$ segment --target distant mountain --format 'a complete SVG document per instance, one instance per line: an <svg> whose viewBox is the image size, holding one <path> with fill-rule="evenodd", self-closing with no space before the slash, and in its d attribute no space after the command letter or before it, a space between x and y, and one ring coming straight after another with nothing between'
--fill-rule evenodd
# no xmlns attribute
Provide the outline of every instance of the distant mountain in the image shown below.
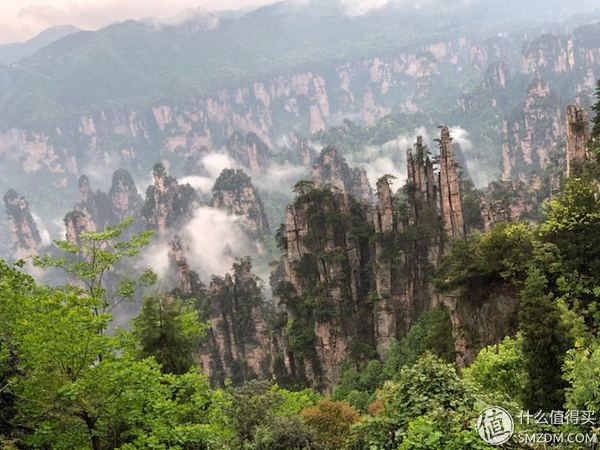
<svg viewBox="0 0 600 450"><path fill-rule="evenodd" d="M45 30L26 42L20 43L13 43L0 45L0 63L7 64L11 64L16 63L25 58L31 55L35 52L69 35L81 30L71 25L63 25L49 28Z"/></svg>
<svg viewBox="0 0 600 450"><path fill-rule="evenodd" d="M467 167L479 187L500 175L525 177L545 169L564 133L564 107L574 101L589 107L600 70L600 11L593 1L570 2L563 0L459 0L422 0L420 9L404 0L398 0L355 16L344 10L339 0L283 1L240 15L190 9L165 22L128 20L96 31L79 31L55 41L14 65L0 65L0 193L12 188L28 198L35 212L50 224L63 221L54 214L72 204L79 176L85 173L101 183L117 168L127 169L135 179L144 180L153 162L162 161L174 176L183 176L185 166L199 169L184 175L205 177L204 157L226 146L236 132L257 137L243 146L244 153L229 154L241 167L261 153L269 155L261 169L273 162L310 164L310 151L304 143L296 153L293 143L317 137L358 161L365 161L364 145L389 148L398 165L405 154L404 139L423 127L431 131L441 123L457 128ZM349 123L323 136L324 131L345 119L370 127L367 131ZM277 211L270 199L265 197L265 210ZM390 167L384 157L377 163Z"/></svg>
<svg viewBox="0 0 600 450"><path fill-rule="evenodd" d="M193 96L212 94L225 87L240 86L248 82L315 68L323 65L392 54L408 47L416 48L461 37L480 39L502 32L545 25L537 16L550 20L564 20L563 9L551 6L567 4L564 0L549 0L542 9L538 1L524 2L492 0L488 1L459 2L452 8L433 8L427 0L419 10L412 6L398 7L397 1L359 16L345 15L340 1L317 0L309 2L286 1L263 7L235 19L220 18L192 11L181 24L185 31L176 26L158 27L150 23L131 20L115 24L95 32L76 33L47 46L17 67L0 67L0 89L11 94L0 98L0 107L3 111L0 126L28 126L76 112L83 114L94 108L153 104L159 101L188 99ZM571 8L571 13L580 13L584 7L578 3ZM481 12L481 19L476 21L474 11Z"/></svg>

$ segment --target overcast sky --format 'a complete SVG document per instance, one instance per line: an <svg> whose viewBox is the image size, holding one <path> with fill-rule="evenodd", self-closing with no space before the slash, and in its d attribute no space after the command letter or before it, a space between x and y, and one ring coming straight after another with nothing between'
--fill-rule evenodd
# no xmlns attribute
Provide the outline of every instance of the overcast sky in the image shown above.
<svg viewBox="0 0 600 450"><path fill-rule="evenodd" d="M250 7L273 2L275 0L0 0L0 43L20 41L25 41L41 31L53 25L71 24L84 29L96 29L109 23L130 18L135 19L146 17L167 17L175 15L185 9L190 8L201 7L211 10L220 10Z"/></svg>

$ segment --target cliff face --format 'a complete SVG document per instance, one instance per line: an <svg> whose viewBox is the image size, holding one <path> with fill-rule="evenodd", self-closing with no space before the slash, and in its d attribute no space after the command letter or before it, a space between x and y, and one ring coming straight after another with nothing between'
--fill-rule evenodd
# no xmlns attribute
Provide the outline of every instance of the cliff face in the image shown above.
<svg viewBox="0 0 600 450"><path fill-rule="evenodd" d="M74 205L74 209L65 215L64 220L66 231L66 239L72 242L79 242L79 236L82 231L96 232L101 231L108 225L113 225L121 222L127 218L137 218L140 212L142 200L131 176L126 170L120 169L112 175L112 183L108 194L100 191L93 191L88 177L84 175L79 178L79 189L80 201Z"/></svg>
<svg viewBox="0 0 600 450"><path fill-rule="evenodd" d="M337 380L340 364L352 354L358 358L364 358L360 348L372 341L372 322L366 318L371 316L371 308L368 303L369 277L367 270L369 258L368 235L368 221L365 207L345 194L325 188L317 188L301 195L286 212L285 229L286 253L283 259L284 279L274 289L275 301L283 309L286 326L287 352L286 359L291 376L296 379L305 379L317 386L328 388ZM364 229L364 235L350 231Z"/></svg>
<svg viewBox="0 0 600 450"><path fill-rule="evenodd" d="M250 177L245 174L242 170L224 169L216 180L213 190L212 207L225 209L230 213L242 217L244 227L253 238L260 238L269 233L269 226L267 218L265 214L263 204L256 188L252 185Z"/></svg>
<svg viewBox="0 0 600 450"><path fill-rule="evenodd" d="M502 181L494 182L489 184L484 191L481 200L484 223L485 230L489 230L498 223L532 219L535 217L539 203L537 198L537 194L541 187L542 182L540 178L532 175L530 183L526 183L520 180Z"/></svg>
<svg viewBox="0 0 600 450"><path fill-rule="evenodd" d="M210 326L206 342L201 351L201 361L203 370L214 384L221 384L227 377L236 383L255 378L267 378L270 372L270 351L266 321L267 307L261 292L258 279L252 274L250 260L242 260L233 265L233 274L227 274L223 277L214 276L211 281L206 299L201 307Z"/></svg>
<svg viewBox="0 0 600 450"><path fill-rule="evenodd" d="M115 219L120 222L127 218L136 217L140 212L143 200L137 189L134 181L130 174L126 170L120 169L115 171L112 177L112 184L108 194L112 209L112 214Z"/></svg>
<svg viewBox="0 0 600 450"><path fill-rule="evenodd" d="M350 168L344 159L334 147L329 146L323 149L314 164L311 173L311 178L317 187L321 187L328 185L338 190L342 193L351 195L358 200L367 204L371 201L372 195L372 191L367 178L366 171L361 169Z"/></svg>
<svg viewBox="0 0 600 450"><path fill-rule="evenodd" d="M508 180L514 177L519 177L526 182L528 177L533 172L541 173L548 165L551 154L555 151L563 136L563 123L560 106L555 94L548 83L540 78L536 78L529 87L525 101L515 116L504 121L503 126L504 142L502 147L503 161L503 179Z"/></svg>
<svg viewBox="0 0 600 450"><path fill-rule="evenodd" d="M386 244L378 239L375 243L375 288L379 300L376 304L374 314L374 330L376 337L377 351L380 356L384 355L386 350L397 335L397 324L394 306L397 302L392 287L396 285L397 280L392 272L392 265L390 252L386 250ZM391 236L402 230L394 211L393 196L388 179L384 177L377 181L377 202L375 206L373 221L375 233L379 236ZM412 164L408 162L409 168ZM399 294L406 294L406 291Z"/></svg>
<svg viewBox="0 0 600 450"><path fill-rule="evenodd" d="M196 193L194 189L188 184L180 185L174 177L169 176L163 164L159 163L154 165L153 171L154 181L153 185L148 187L146 193L146 199L142 209L142 214L146 222L148 228L156 230L160 233L164 233L167 229L179 224L183 223L189 219L198 205Z"/></svg>
<svg viewBox="0 0 600 450"><path fill-rule="evenodd" d="M89 165L105 165L107 160L136 174L144 172L148 160L161 160L177 174L182 161L224 146L231 156L243 166L253 170L264 168L270 157L268 149L274 149L281 140L293 141L295 132L307 134L321 130L345 117L352 117L361 122L372 124L389 112L430 115L443 109L453 110L458 100L464 111L472 111L476 116L505 117L504 111L498 112L521 96L521 79L539 72L558 90L558 97L548 101L571 99L574 89L582 105L588 103L600 65L599 26L588 26L574 31L569 35L535 39L523 45L523 35L497 36L481 41L473 41L465 37L435 43L385 56L377 56L299 71L294 73L243 82L236 86L216 88L205 95L141 106L134 104L117 108L89 109L79 113L58 118L50 124L0 129L0 154L9 155L17 149L22 157L10 162L11 170L26 177L42 177L60 189L69 188ZM553 130L532 111L531 121L510 116L506 118L505 133L504 172L506 176L529 171L528 159L539 158L543 167L547 145L528 142L538 122L540 130ZM462 98L464 91L472 88L472 80L480 80L487 90L485 96L473 95L468 99ZM309 164L310 154L303 145L298 162ZM498 123L491 126L495 146ZM551 116L556 105L549 105L545 114ZM444 80L453 80L452 87Z"/></svg>
<svg viewBox="0 0 600 450"><path fill-rule="evenodd" d="M551 34L545 34L525 44L522 58L523 72L531 74L540 72L563 73L580 71L585 72L588 67L592 67L600 62L600 50L597 46L597 40L600 35L600 28L597 24L584 26L576 29L570 36L562 36Z"/></svg>
<svg viewBox="0 0 600 450"><path fill-rule="evenodd" d="M9 224L9 231L13 246L13 253L15 258L23 258L35 255L42 244L41 237L34 219L30 211L28 201L11 188L3 197L6 212Z"/></svg>
<svg viewBox="0 0 600 450"><path fill-rule="evenodd" d="M420 219L422 215L436 208L436 201L439 188L435 179L433 164L422 141L422 137L418 135L414 156L411 148L407 152L407 183L412 200L411 205L411 221L414 223Z"/></svg>
<svg viewBox="0 0 600 450"><path fill-rule="evenodd" d="M407 156L408 178L404 190L407 198L405 207L400 207L391 190L389 177L381 177L377 183L377 199L374 205L358 201L351 195L341 176L331 176L339 183L322 183L300 189L296 201L288 207L281 242L284 255L271 280L280 326L275 334L279 356L272 359L281 361L281 371L293 380L305 381L327 390L337 381L341 361L361 362L373 357L375 353L383 354L393 340L404 336L419 314L444 301L435 295L432 286L432 277L448 232L450 238L463 239L462 203L454 160L449 148L452 141L445 126L442 130L440 166L437 174L421 138ZM325 153L325 160L340 158L337 154ZM457 324L463 319L461 311L454 316ZM478 345L467 339L467 345Z"/></svg>
<svg viewBox="0 0 600 450"><path fill-rule="evenodd" d="M439 144L440 151L439 160L439 181L441 214L447 235L453 239L463 239L466 233L462 208L462 204L460 192L460 185L457 170L456 163L453 158L451 145L452 141L448 128L445 125L441 130L441 134Z"/></svg>
<svg viewBox="0 0 600 450"><path fill-rule="evenodd" d="M281 136L291 136L295 130L305 134L322 130L339 116L356 116L370 125L397 106L402 112L411 113L424 110L426 104L434 102L442 76L449 78L463 77L465 67L473 67L475 71L483 70L489 62L507 56L510 39L494 39L482 42L473 42L464 37L396 53L391 56L369 58L332 65L324 69L308 70L261 80L254 80L236 87L217 89L208 95L189 98L184 102L165 102L146 107L131 105L122 108L91 110L59 120L56 126L0 130L0 153L11 151L12 147L19 146L23 154L19 170L25 173L50 173L57 183L67 183L88 164L101 164L116 157L120 166L140 170L149 158L175 163L205 148L220 149L236 131L242 130L228 144L233 158L252 170L262 166L265 149L261 142L271 149Z"/></svg>
<svg viewBox="0 0 600 450"><path fill-rule="evenodd" d="M80 198L79 202L75 204L73 210L65 215L64 220L66 228L66 239L72 242L79 242L80 233L83 231L91 232L102 231L106 225L115 223L112 207L108 195L104 192L92 190L89 179L86 175L82 175L79 180L79 192Z"/></svg>
<svg viewBox="0 0 600 450"><path fill-rule="evenodd" d="M245 136L236 131L229 139L226 144L226 149L230 157L235 161L247 168L255 172L259 171L266 168L270 160L270 152L266 143L254 132L250 132Z"/></svg>
<svg viewBox="0 0 600 450"><path fill-rule="evenodd" d="M175 284L179 293L184 296L190 296L194 294L198 278L196 274L192 271L185 256L184 245L178 235L175 235L169 243L169 250L168 255L170 264L175 273Z"/></svg>
<svg viewBox="0 0 600 450"><path fill-rule="evenodd" d="M577 170L577 165L589 158L588 147L590 139L590 132L587 112L582 108L575 105L569 105L567 109L567 131L566 150L567 176L573 175Z"/></svg>

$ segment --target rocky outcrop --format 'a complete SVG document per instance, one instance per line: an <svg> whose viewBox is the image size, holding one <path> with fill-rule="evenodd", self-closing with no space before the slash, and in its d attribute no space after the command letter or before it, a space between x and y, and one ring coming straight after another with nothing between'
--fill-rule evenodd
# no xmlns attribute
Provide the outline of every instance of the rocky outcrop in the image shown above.
<svg viewBox="0 0 600 450"><path fill-rule="evenodd" d="M163 164L158 163L153 168L154 183L147 188L145 202L142 210L142 214L146 222L148 228L156 230L160 233L164 233L167 229L184 223L192 217L194 211L197 207L197 198L195 190L188 184L180 185L174 177L169 176Z"/></svg>
<svg viewBox="0 0 600 450"><path fill-rule="evenodd" d="M203 371L214 384L222 384L226 378L237 384L253 378L267 378L270 370L270 351L266 321L267 306L262 295L258 278L253 274L250 261L246 259L234 264L232 274L227 274L223 277L214 276L211 281L206 299L202 307L205 316L202 318L210 324L207 337L200 356Z"/></svg>
<svg viewBox="0 0 600 450"><path fill-rule="evenodd" d="M256 172L266 168L270 160L270 152L267 144L260 139L255 133L251 132L247 133L245 137L241 132L235 132L229 139L226 144L226 151L233 160L252 171Z"/></svg>
<svg viewBox="0 0 600 450"><path fill-rule="evenodd" d="M296 165L301 165L306 167L310 167L313 160L313 152L308 139L296 131L282 139L280 151L285 155L287 161Z"/></svg>
<svg viewBox="0 0 600 450"><path fill-rule="evenodd" d="M452 331L456 355L456 362L459 367L466 367L472 363L481 348L501 342L505 337L515 335L517 327L518 292L511 286L503 286L486 292L477 300L460 298L450 295L443 297L443 303L449 312L453 330Z"/></svg>
<svg viewBox="0 0 600 450"><path fill-rule="evenodd" d="M464 238L466 233L462 207L462 201L460 191L460 184L457 170L457 166L452 154L452 140L447 126L441 127L441 134L439 144L440 155L439 156L439 184L441 215L447 235L451 238L456 239L460 239Z"/></svg>
<svg viewBox="0 0 600 450"><path fill-rule="evenodd" d="M35 255L42 244L42 240L35 221L30 211L28 202L24 197L19 195L15 190L10 189L3 197L6 212L8 220L10 236L12 243L13 254L15 258L23 258Z"/></svg>
<svg viewBox="0 0 600 450"><path fill-rule="evenodd" d="M226 210L230 213L242 218L244 228L248 231L251 236L255 238L261 238L269 233L269 226L267 218L265 214L263 204L256 188L252 185L251 178L245 174L243 170L224 169L216 180L213 190L212 206L216 208L221 208Z"/></svg>
<svg viewBox="0 0 600 450"><path fill-rule="evenodd" d="M407 286L403 285L399 293L397 288L399 279L392 262L393 255L389 247L390 241L403 229L394 210L393 197L390 185L390 180L386 177L382 177L377 182L377 202L375 206L373 222L376 237L375 244L375 263L374 268L375 288L378 299L374 308L374 332L376 340L377 351L380 356L384 355L386 350L398 334L397 314L398 304L405 310L408 297L407 292ZM406 319L410 315L404 314L400 316Z"/></svg>
<svg viewBox="0 0 600 450"><path fill-rule="evenodd" d="M382 356L392 340L405 335L418 316L438 303L431 284L434 268L443 252L446 236L453 239L462 239L465 235L460 182L451 149L452 141L447 127L442 127L440 143L439 172L435 173L433 163L420 135L413 149L407 151L407 178L404 190L407 196L406 211L402 213L394 205L388 177L381 177L377 183L377 202L374 209L374 244L375 262L373 270L377 300L374 305L374 332L378 353Z"/></svg>
<svg viewBox="0 0 600 450"><path fill-rule="evenodd" d="M184 247L181 240L181 238L176 234L169 243L169 248L168 255L171 266L175 269L176 285L180 293L185 296L189 296L193 293L194 283L197 277L192 271L184 254Z"/></svg>
<svg viewBox="0 0 600 450"><path fill-rule="evenodd" d="M80 244L81 242L81 232L92 232L96 230L96 225L91 217L83 211L77 210L73 210L66 214L63 220L65 227L65 239L70 242Z"/></svg>
<svg viewBox="0 0 600 450"><path fill-rule="evenodd" d="M317 183L297 189L298 196L294 204L288 207L280 241L284 254L272 280L275 304L284 324L277 339L281 363L292 380L304 380L327 391L337 380L339 364L344 360L360 364L371 350L383 356L392 341L405 335L420 314L443 302L435 294L432 286L433 270L439 259L446 233L450 238L463 239L465 233L458 173L450 147L452 143L447 127L443 127L440 143L439 173L436 170L421 137L407 155L407 181L404 187L407 202L400 208L390 186L392 176L383 176L377 182L377 201L372 205L354 199L344 175L345 167L332 147L325 150L315 166ZM362 353L355 350L359 342Z"/></svg>
<svg viewBox="0 0 600 450"><path fill-rule="evenodd" d="M105 226L116 223L116 219L113 215L113 209L109 197L106 193L99 191L93 191L89 179L86 175L82 175L79 180L79 191L80 199L75 205L72 211L65 215L64 220L66 231L66 239L72 242L79 243L80 239L80 233L84 231L89 232L95 232L104 230Z"/></svg>
<svg viewBox="0 0 600 450"><path fill-rule="evenodd" d="M512 116L503 122L503 140L502 149L503 179L519 178L523 181L527 181L531 173L541 173L548 165L551 154L555 152L563 136L563 124L560 106L556 94L547 82L538 77L530 84L524 103Z"/></svg>
<svg viewBox="0 0 600 450"><path fill-rule="evenodd" d="M352 235L351 230L368 226L367 210L351 197L328 187L316 188L299 196L293 205L287 209L285 222L286 252L283 258L284 281L273 287L276 301L285 311L287 354L285 360L293 378L299 380L305 379L315 386L327 389L338 379L340 364L355 350L373 340L372 321L367 319L372 313L372 307L368 304L369 276L367 270L369 259L369 235ZM357 358L365 358L358 352Z"/></svg>
<svg viewBox="0 0 600 450"><path fill-rule="evenodd" d="M79 190L80 200L74 206L73 210L64 217L64 221L66 229L66 239L72 242L79 242L79 236L82 231L94 232L101 231L108 225L114 225L130 218L136 220L139 216L141 209L142 199L130 174L125 170L119 169L112 175L112 183L108 194L99 190L93 191L89 179L86 175L82 175L79 180ZM134 228L139 228L139 222Z"/></svg>
<svg viewBox="0 0 600 450"><path fill-rule="evenodd" d="M508 65L503 61L499 61L489 65L485 72L483 85L489 89L493 89L497 87L506 88L509 82L510 78L510 69Z"/></svg>
<svg viewBox="0 0 600 450"><path fill-rule="evenodd" d="M541 181L538 177L532 176L530 183L526 183L520 180L502 181L493 182L488 185L484 191L481 200L481 207L485 230L489 230L495 225L499 223L533 219L536 213L539 203L536 196L540 189Z"/></svg>
<svg viewBox="0 0 600 450"><path fill-rule="evenodd" d="M322 149L321 153L314 163L311 173L311 178L317 187L321 187L328 185L342 193L351 195L358 200L367 204L371 201L372 193L365 170L362 169L350 168L345 160L334 147L329 146Z"/></svg>
<svg viewBox="0 0 600 450"><path fill-rule="evenodd" d="M541 70L543 78L552 80L561 99L577 90L582 105L589 103L600 58L597 24L574 30L569 36L553 38L557 43L544 43L546 38L536 39L523 46L524 35L496 36L476 42L464 37L362 59L309 68L260 80L247 81L234 86L215 86L203 95L187 97L185 101L167 100L150 105L133 104L120 107L89 107L84 113L70 114L53 121L53 127L42 124L19 128L19 122L0 130L0 155L11 155L17 148L21 158L6 160L16 174L47 177L58 189L70 188L86 166L105 165L108 160L141 175L148 157L162 161L176 173L187 157L198 160L200 154L225 146L232 135L236 136L229 145L233 157L243 166L253 169L264 166L264 146L273 149L282 136L289 136L296 130L304 134L317 132L345 117L354 117L367 123L374 123L388 113L425 113L455 106L454 91L445 80L451 80L461 93L479 79L491 91L482 96L476 93L463 103L464 110L474 114L466 120L486 119L486 136L499 143L497 116L504 117L506 112L499 113L496 106L509 97L511 106L521 91L522 70L531 75ZM521 135L515 143L512 136L526 125L517 116L506 117L504 138L507 146L504 165L506 176L530 170L526 161L527 148L520 148ZM308 153L304 148L298 160L308 164ZM478 101L486 105L482 110L474 106ZM508 76L505 65L509 65L514 76ZM541 130L552 129L540 123ZM248 133L253 133L256 139L248 139ZM193 169L186 174L199 174ZM506 96L497 93L506 90ZM514 63L521 60L520 68Z"/></svg>
<svg viewBox="0 0 600 450"><path fill-rule="evenodd" d="M567 177L577 172L577 166L589 158L589 151L588 147L590 139L590 132L587 112L582 108L575 105L571 105L567 106L566 149Z"/></svg>
<svg viewBox="0 0 600 450"><path fill-rule="evenodd" d="M108 195L111 204L113 217L118 223L128 218L136 218L140 213L143 202L142 198L138 191L134 181L129 172L123 169L116 170L112 177L112 183Z"/></svg>
<svg viewBox="0 0 600 450"><path fill-rule="evenodd" d="M435 211L437 202L437 194L439 189L434 171L433 164L429 157L427 148L423 144L422 137L418 136L414 149L415 155L410 148L407 152L407 183L411 206L410 215L411 223L417 223L423 215L432 210Z"/></svg>
<svg viewBox="0 0 600 450"><path fill-rule="evenodd" d="M523 50L523 72L533 74L541 71L566 72L573 70L575 66L575 56L573 52L573 39L551 34L544 34L538 38L526 43Z"/></svg>

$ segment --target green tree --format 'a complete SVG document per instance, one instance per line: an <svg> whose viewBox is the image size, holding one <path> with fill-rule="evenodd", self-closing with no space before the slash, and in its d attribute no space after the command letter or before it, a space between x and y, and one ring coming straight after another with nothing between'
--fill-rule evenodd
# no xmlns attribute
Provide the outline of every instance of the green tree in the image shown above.
<svg viewBox="0 0 600 450"><path fill-rule="evenodd" d="M305 423L316 431L319 442L324 450L336 450L342 448L350 434L350 430L352 425L360 421L360 416L359 412L346 402L339 402L325 399L313 406L307 408L302 411L301 416Z"/></svg>
<svg viewBox="0 0 600 450"><path fill-rule="evenodd" d="M275 416L273 420L257 427L255 433L253 447L254 450L318 450L322 448L318 443L316 433L305 424L297 415L286 414L281 416Z"/></svg>
<svg viewBox="0 0 600 450"><path fill-rule="evenodd" d="M580 342L575 347L567 352L564 365L565 371L565 380L569 382L569 386L566 390L566 398L565 407L571 410L600 411L600 342L596 341L591 345L585 346Z"/></svg>
<svg viewBox="0 0 600 450"><path fill-rule="evenodd" d="M71 277L70 282L73 287L95 301L93 311L95 315L100 315L111 311L123 301L132 300L138 287L152 284L156 281L156 277L151 271L147 271L136 278L131 274L121 275L125 270L124 265L120 264L124 259L136 256L141 248L149 244L153 232L149 231L137 235L133 235L128 239L122 239L123 233L132 223L134 219L130 218L117 225L108 225L103 232L82 232L80 236L81 245L66 240L62 241L55 241L55 245L62 251L63 255L58 257L47 255L35 258L34 263L38 266L44 268L58 268L63 270ZM118 266L122 273L117 277L113 271Z"/></svg>
<svg viewBox="0 0 600 450"><path fill-rule="evenodd" d="M373 417L367 417L353 427L352 436L348 447L352 449L375 448L395 449L400 445L407 434L411 423L419 424L421 420L434 421L445 416L445 420L439 428L431 427L431 446L426 448L435 448L437 440L436 433L442 432L443 443L456 438L457 434L474 434L474 429L469 426L473 418L477 416L474 408L475 400L473 392L463 384L453 366L444 362L430 353L424 353L413 366L404 366L393 380L387 381L377 393L377 397L382 406ZM449 423L453 423L452 427L444 427Z"/></svg>
<svg viewBox="0 0 600 450"><path fill-rule="evenodd" d="M229 390L228 394L230 401L226 409L227 414L230 418L235 434L232 444L234 448L245 448L257 440L262 441L270 439L267 435L273 436L273 423L279 417L291 414L298 415L303 408L314 404L320 399L319 395L308 389L297 392L293 392L283 389L266 381L253 380ZM261 430L259 437L255 436L259 429Z"/></svg>
<svg viewBox="0 0 600 450"><path fill-rule="evenodd" d="M598 80L596 84L596 88L595 93L596 101L592 108L594 115L591 132L592 144L593 148L598 155L600 152L600 80Z"/></svg>
<svg viewBox="0 0 600 450"><path fill-rule="evenodd" d="M205 333L206 325L199 321L198 312L194 305L187 304L181 300L164 295L157 294L145 298L139 315L132 320L131 325L133 334L139 343L139 351L142 358L152 356L161 366L163 372L178 374L184 373L191 369L194 364L194 357L200 346L200 339Z"/></svg>
<svg viewBox="0 0 600 450"><path fill-rule="evenodd" d="M97 450L120 448L208 448L227 438L221 404L212 393L204 376L191 373L178 376L162 374L159 366L152 357L137 361L122 344L120 337L98 332L107 328L111 318L109 313L97 313L103 301L68 288L49 288L36 285L31 278L0 261L0 373L4 375L9 371L9 377L3 376L0 391L10 401L9 408L3 410L3 434L24 447L65 449L76 448L90 448ZM6 364L7 356L16 358L18 369Z"/></svg>
<svg viewBox="0 0 600 450"><path fill-rule="evenodd" d="M565 353L571 345L568 331L562 322L560 310L554 300L554 296L548 292L548 283L542 272L537 268L531 267L526 281L520 295L519 327L523 337L522 349L527 377L527 383L523 396L524 405L527 409L548 411L561 408L564 402L564 395L565 383L562 377L562 369Z"/></svg>
<svg viewBox="0 0 600 450"><path fill-rule="evenodd" d="M525 370L523 353L522 349L523 339L520 334L515 337L507 337L500 343L482 348L471 365L463 370L462 375L465 382L474 384L479 390L487 392L498 398L518 400L522 403L525 387L527 383L527 374Z"/></svg>
<svg viewBox="0 0 600 450"><path fill-rule="evenodd" d="M571 178L565 182L562 193L548 203L546 210L546 220L540 227L540 244L537 250L537 257L549 280L551 290L577 312L585 317L586 323L594 329L600 328L600 199L597 188L594 182L578 178Z"/></svg>
<svg viewBox="0 0 600 450"><path fill-rule="evenodd" d="M36 288L34 281L31 277L20 271L25 262L21 261L14 265L8 265L5 261L0 259L0 437L4 436L7 439L20 437L30 432L29 428L18 426L14 419L17 413L17 399L13 392L12 386L18 376L22 375L22 371L19 367L19 356L15 341L18 330L18 325L25 317L31 305Z"/></svg>

